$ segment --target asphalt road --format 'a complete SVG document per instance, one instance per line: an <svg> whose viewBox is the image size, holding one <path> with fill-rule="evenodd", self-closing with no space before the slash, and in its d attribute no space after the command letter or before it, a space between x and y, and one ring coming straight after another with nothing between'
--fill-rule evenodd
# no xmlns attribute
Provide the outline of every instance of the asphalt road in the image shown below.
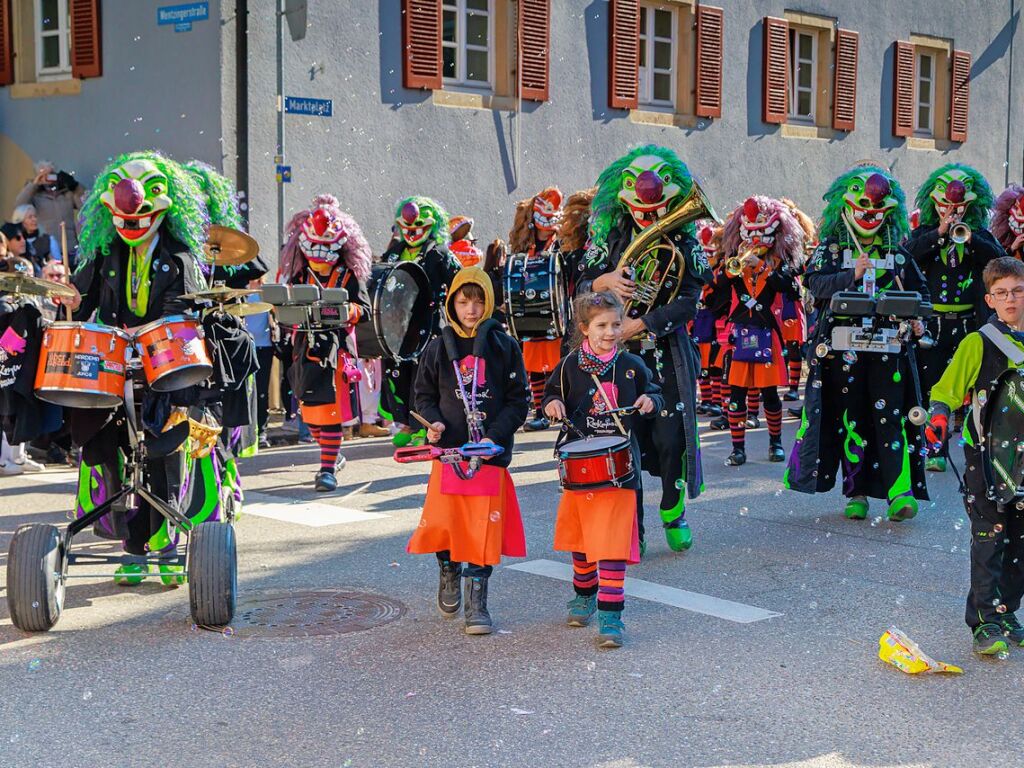
<svg viewBox="0 0 1024 768"><path fill-rule="evenodd" d="M460 622L441 619L433 604L437 570L432 558L404 554L425 491L426 465L396 465L385 441L357 441L342 447L350 460L337 494L315 495L311 488L315 450L307 446L274 449L244 464L245 484L259 512L238 521L240 599L246 611L228 634L192 628L185 589L115 587L110 579L75 580L68 591L66 612L53 632L29 636L11 627L5 600L0 602L0 767L29 766L537 766L632 768L636 766L1024 766L1020 727L1024 649L1001 661L974 658L962 616L968 573L969 528L951 476L930 477L933 497L911 523L889 524L878 507L864 523L843 520L839 494L811 497L782 490L780 466L766 463L767 434L749 434L747 466L727 468L728 433L712 433L704 438L707 493L689 506L696 546L685 554L670 553L656 526L644 561L628 577L685 591L683 604L706 606L705 595L743 605L711 615L654 600L626 599L627 646L611 651L596 648L594 629L569 629L563 622L570 585L544 575L499 567L491 581L491 610L501 631L488 637L465 637ZM541 560L567 562L550 548L558 488L548 433L520 436L513 465L530 547L528 569ZM23 522L62 522L70 502L71 474L49 473L0 479L0 565L14 529ZM877 660L878 638L889 625L899 626L934 658L964 667L963 676L909 676ZM377 609L387 624L337 635L335 628L360 620L362 610ZM768 618L741 624L742 606L764 609ZM672 604L681 594L651 587L652 594ZM648 523L655 525L657 496L648 492ZM301 591L307 607L284 614ZM796 422L786 421L787 446Z"/></svg>

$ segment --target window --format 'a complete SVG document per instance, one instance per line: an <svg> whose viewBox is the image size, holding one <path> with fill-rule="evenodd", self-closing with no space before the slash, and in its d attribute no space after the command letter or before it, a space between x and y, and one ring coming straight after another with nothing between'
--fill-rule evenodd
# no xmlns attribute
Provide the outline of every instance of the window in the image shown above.
<svg viewBox="0 0 1024 768"><path fill-rule="evenodd" d="M493 37L491 0L444 0L442 7L442 71L444 83L479 88L490 88L492 83L490 46Z"/></svg>
<svg viewBox="0 0 1024 768"><path fill-rule="evenodd" d="M809 30L795 29L791 27L789 34L790 51L789 96L789 118L794 121L814 124L815 120L817 54L818 34Z"/></svg>
<svg viewBox="0 0 1024 768"><path fill-rule="evenodd" d="M917 72L915 82L915 116L914 131L916 135L929 136L934 135L934 103L935 59L931 53L919 53L917 60Z"/></svg>
<svg viewBox="0 0 1024 768"><path fill-rule="evenodd" d="M41 81L67 78L71 76L70 43L70 18L68 12L68 0L35 0L35 27L36 69L37 79Z"/></svg>
<svg viewBox="0 0 1024 768"><path fill-rule="evenodd" d="M638 101L640 105L675 109L675 100L676 22L674 9L640 6L639 61L639 86Z"/></svg>

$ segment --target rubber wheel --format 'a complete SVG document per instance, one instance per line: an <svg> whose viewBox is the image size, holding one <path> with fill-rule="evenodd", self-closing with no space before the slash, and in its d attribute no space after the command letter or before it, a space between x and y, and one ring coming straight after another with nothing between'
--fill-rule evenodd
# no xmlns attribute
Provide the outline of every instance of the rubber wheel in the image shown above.
<svg viewBox="0 0 1024 768"><path fill-rule="evenodd" d="M65 589L63 574L63 561L61 537L57 528L51 525L33 524L20 527L15 533L9 546L7 569L7 600L12 622L19 629L30 632L47 631L56 624L62 612Z"/></svg>
<svg viewBox="0 0 1024 768"><path fill-rule="evenodd" d="M189 535L188 544L187 569L191 617L196 624L208 626L223 626L229 624L235 613L237 589L237 558L234 528L228 523L208 521L197 526Z"/></svg>

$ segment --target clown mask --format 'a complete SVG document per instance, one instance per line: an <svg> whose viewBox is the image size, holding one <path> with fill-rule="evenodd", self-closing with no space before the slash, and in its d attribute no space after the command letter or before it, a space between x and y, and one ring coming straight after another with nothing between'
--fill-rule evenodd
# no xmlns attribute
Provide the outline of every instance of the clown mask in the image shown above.
<svg viewBox="0 0 1024 768"><path fill-rule="evenodd" d="M680 180L675 178L671 166L664 159L655 155L641 155L633 160L622 172L622 185L618 195L620 202L628 208L635 223L642 229L668 214L669 210L674 207L682 196L683 188Z"/></svg>
<svg viewBox="0 0 1024 768"><path fill-rule="evenodd" d="M302 225L298 239L298 247L314 270L321 273L326 273L337 263L348 236L341 221L328 208L318 207L310 214Z"/></svg>
<svg viewBox="0 0 1024 768"><path fill-rule="evenodd" d="M396 222L402 239L408 247L414 248L423 244L432 234L436 221L429 209L421 209L419 205L412 201L407 201L400 210Z"/></svg>
<svg viewBox="0 0 1024 768"><path fill-rule="evenodd" d="M168 195L169 184L167 178L151 160L133 159L111 172L107 188L101 195L101 201L111 213L113 225L123 241L130 246L136 246L151 239L174 203Z"/></svg>
<svg viewBox="0 0 1024 768"><path fill-rule="evenodd" d="M977 194L972 190L973 181L970 174L960 169L952 168L939 176L930 194L937 213L940 218L951 216L953 220L958 221L963 219L969 205L977 198Z"/></svg>
<svg viewBox="0 0 1024 768"><path fill-rule="evenodd" d="M758 201L751 197L746 200L740 211L740 236L742 244L742 250L752 250L764 253L772 247L775 240L775 232L780 223L779 211L766 211L762 209Z"/></svg>
<svg viewBox="0 0 1024 768"><path fill-rule="evenodd" d="M1008 226L1015 239L1024 233L1024 196L1020 196L1015 202L1008 212Z"/></svg>
<svg viewBox="0 0 1024 768"><path fill-rule="evenodd" d="M557 226L561 215L562 195L557 189L547 190L533 199L533 225L539 231L546 234L552 232Z"/></svg>
<svg viewBox="0 0 1024 768"><path fill-rule="evenodd" d="M894 194L890 180L883 174L872 171L866 171L850 178L843 198L845 207L843 215L858 237L865 240L873 239L881 229L883 223L892 211L898 207L898 201Z"/></svg>

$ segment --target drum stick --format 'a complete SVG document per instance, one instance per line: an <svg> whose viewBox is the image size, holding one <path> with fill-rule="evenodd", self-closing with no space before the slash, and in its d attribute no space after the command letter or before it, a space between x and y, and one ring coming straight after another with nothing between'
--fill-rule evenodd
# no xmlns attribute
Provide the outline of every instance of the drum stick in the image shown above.
<svg viewBox="0 0 1024 768"><path fill-rule="evenodd" d="M414 417L421 425L427 429L431 429L433 428L432 424L419 414L414 411L410 411L410 415Z"/></svg>
<svg viewBox="0 0 1024 768"><path fill-rule="evenodd" d="M62 221L60 224L61 236L61 241L62 261L64 268L66 279L70 282L70 272L67 248L66 226L66 222ZM69 305L64 302L64 307L67 321L72 321L72 311Z"/></svg>

